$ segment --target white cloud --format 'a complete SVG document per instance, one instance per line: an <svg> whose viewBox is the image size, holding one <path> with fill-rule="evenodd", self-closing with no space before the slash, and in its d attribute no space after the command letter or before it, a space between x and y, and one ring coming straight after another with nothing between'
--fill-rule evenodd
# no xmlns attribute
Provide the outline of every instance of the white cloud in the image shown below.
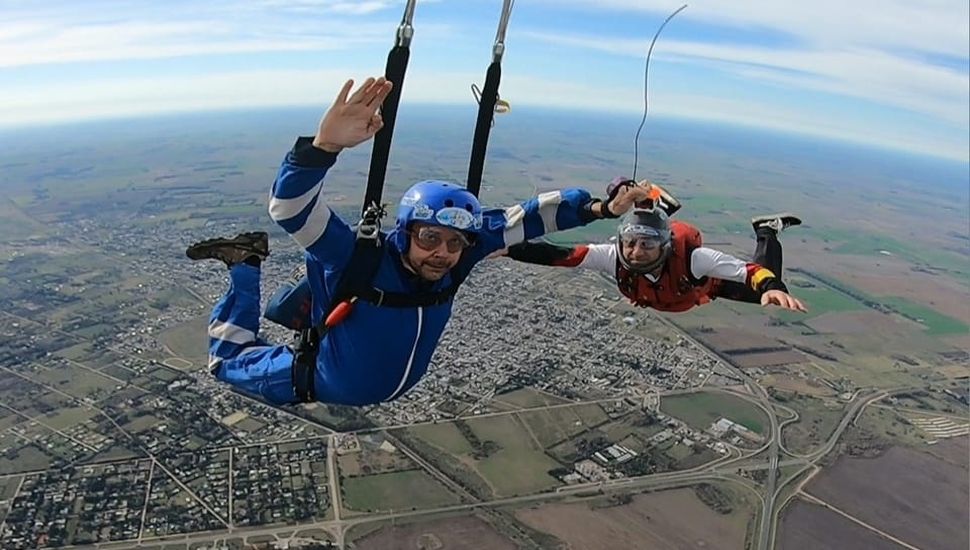
<svg viewBox="0 0 970 550"><path fill-rule="evenodd" d="M262 2L243 0L215 0L199 5L182 0L174 0L163 9L141 3L119 0L101 0L97 2L30 6L16 4L4 13L5 21L0 30L0 69L45 64L134 60L229 54L305 51L360 50L364 48L390 46L402 12L403 0L266 0ZM421 36L426 39L448 35L450 26L431 22L421 23Z"/></svg>
<svg viewBox="0 0 970 550"><path fill-rule="evenodd" d="M334 2L329 8L336 13L356 15L365 15L386 9L390 4L389 2L373 1L366 1L362 2Z"/></svg>
<svg viewBox="0 0 970 550"><path fill-rule="evenodd" d="M964 0L864 0L816 0L809 2L766 0L702 0L685 2L658 0L534 0L561 9L565 6L581 6L597 10L666 15L684 3L689 5L674 21L689 19L719 26L729 26L754 31L773 30L801 40L809 45L828 48L857 47L891 50L902 49L950 55L966 60L970 41L970 5Z"/></svg>
<svg viewBox="0 0 970 550"><path fill-rule="evenodd" d="M874 103L902 108L929 116L954 125L966 125L970 114L970 80L965 73L872 50L824 50L756 47L666 40L654 52L654 57L707 66L733 73L750 82L753 88L762 83L782 85L792 89L824 92L863 99ZM524 31L524 35L548 42L639 58L645 56L649 40L625 40L608 37L572 36L562 34Z"/></svg>
<svg viewBox="0 0 970 550"><path fill-rule="evenodd" d="M9 126L39 123L164 113L169 112L236 108L258 106L278 106L309 103L319 98L322 112L330 103L348 74L342 70L308 71L284 71L260 70L204 75L189 80L180 76L161 75L149 78L114 78L81 83L68 89L49 87L28 96L15 89L7 88L0 89L0 121Z"/></svg>
<svg viewBox="0 0 970 550"><path fill-rule="evenodd" d="M388 0L265 0L258 3L260 6L277 10L286 10L308 12L313 12L321 14L330 13L345 15L363 16L383 11L402 3L401 0L392 1Z"/></svg>
<svg viewBox="0 0 970 550"><path fill-rule="evenodd" d="M388 43L388 24L357 21L352 26L341 20L307 21L278 20L265 22L258 26L229 21L224 18L202 19L171 19L158 21L147 18L65 24L57 19L25 18L21 23L14 22L0 30L0 68L55 63L167 58L195 55L346 49L363 44Z"/></svg>

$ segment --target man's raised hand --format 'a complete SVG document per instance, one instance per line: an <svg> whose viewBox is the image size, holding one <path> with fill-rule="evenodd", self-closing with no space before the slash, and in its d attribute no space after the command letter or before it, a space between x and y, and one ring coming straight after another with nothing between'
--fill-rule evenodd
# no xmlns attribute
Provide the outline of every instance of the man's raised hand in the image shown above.
<svg viewBox="0 0 970 550"><path fill-rule="evenodd" d="M383 120L380 113L380 107L392 88L392 84L383 77L376 78L370 77L350 95L350 91L354 84L353 80L348 80L342 87L333 104L321 120L317 134L312 142L315 147L331 152L338 152L345 148L353 147L373 137L383 126Z"/></svg>

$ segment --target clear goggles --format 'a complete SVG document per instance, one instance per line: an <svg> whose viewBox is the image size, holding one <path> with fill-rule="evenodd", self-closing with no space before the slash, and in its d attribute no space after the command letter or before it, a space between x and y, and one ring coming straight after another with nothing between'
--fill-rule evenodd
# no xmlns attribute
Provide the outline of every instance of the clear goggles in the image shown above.
<svg viewBox="0 0 970 550"><path fill-rule="evenodd" d="M641 248L650 250L661 247L667 239L665 235L653 227L642 225L629 224L620 228L618 238L620 243L623 247L631 249L636 248Z"/></svg>
<svg viewBox="0 0 970 550"><path fill-rule="evenodd" d="M433 251L439 248L443 242L449 253L456 253L470 247L472 244L471 240L463 233L459 231L448 231L432 226L420 226L422 227L413 228L409 231L412 236L414 244L423 250L428 251Z"/></svg>

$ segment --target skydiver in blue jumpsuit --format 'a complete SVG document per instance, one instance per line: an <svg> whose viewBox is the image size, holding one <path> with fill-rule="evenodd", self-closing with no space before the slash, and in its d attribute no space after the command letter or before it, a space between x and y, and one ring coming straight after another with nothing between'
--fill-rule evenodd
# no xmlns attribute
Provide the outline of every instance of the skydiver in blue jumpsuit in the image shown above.
<svg viewBox="0 0 970 550"><path fill-rule="evenodd" d="M601 218L618 216L647 196L645 188L629 187L604 202L577 188L545 193L507 209L482 209L476 197L456 184L438 181L422 181L409 188L400 202L395 227L387 233L380 263L372 284L385 292L414 293L447 289L456 271L467 272L491 253L550 232L577 227ZM350 95L353 82L348 80L320 123L315 137L300 137L285 158L272 188L269 210L271 218L305 249L305 262L313 298L311 316L313 324L319 324L333 304L339 278L350 261L355 242L354 230L325 204L321 196L324 176L337 160L338 152L371 139L384 125L378 108L392 87L384 78L369 79ZM451 313L451 299L445 303L428 307L381 307L365 301L357 301L351 315L322 335L316 358L311 399L326 403L362 406L397 399L422 378ZM292 376L294 352L289 346L271 345L259 338L260 296L260 263L269 253L267 233L257 232L195 243L186 252L191 259L221 259L229 268L230 288L213 309L208 327L210 368L218 379L276 405L299 402Z"/></svg>

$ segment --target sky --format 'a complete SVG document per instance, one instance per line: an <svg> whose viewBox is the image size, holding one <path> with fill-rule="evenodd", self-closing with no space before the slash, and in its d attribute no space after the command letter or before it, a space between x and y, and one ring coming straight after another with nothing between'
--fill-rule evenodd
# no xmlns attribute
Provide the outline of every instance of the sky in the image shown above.
<svg viewBox="0 0 970 550"><path fill-rule="evenodd" d="M139 115L276 106L319 105L322 114L345 79L380 75L404 8L402 0L169 0L162 2L114 0L0 0L0 129ZM970 4L965 0L705 0L692 2L667 25L652 54L648 92L650 116L687 117L832 138L970 162ZM644 102L644 62L650 40L663 20L684 2L656 0L516 0L509 24L500 93L516 109L551 107L641 115ZM483 82L501 9L502 0L418 0L414 18L414 36L402 103L462 104L474 101L469 85Z"/></svg>

